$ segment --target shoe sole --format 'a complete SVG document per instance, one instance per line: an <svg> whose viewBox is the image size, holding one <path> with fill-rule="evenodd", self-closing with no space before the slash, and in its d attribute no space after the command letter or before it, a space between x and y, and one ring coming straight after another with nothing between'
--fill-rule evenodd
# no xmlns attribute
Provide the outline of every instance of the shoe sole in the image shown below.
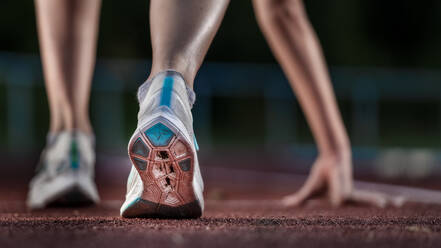
<svg viewBox="0 0 441 248"><path fill-rule="evenodd" d="M193 187L194 161L194 153L189 143L174 125L169 121L162 117L157 117L146 126L137 130L136 135L132 136L129 145L128 151L130 159L138 172L143 183L143 190L142 195L131 202L122 213L122 217L139 217L180 218L199 218L202 214L202 209L195 195Z"/></svg>
<svg viewBox="0 0 441 248"><path fill-rule="evenodd" d="M37 192L31 190L31 192L27 200L27 206L32 209L38 209L50 206L72 206L94 204L99 202L99 197L94 182L88 179L80 178L69 176L60 176L48 183L49 184L40 185L38 192L38 199L36 196Z"/></svg>
<svg viewBox="0 0 441 248"><path fill-rule="evenodd" d="M47 207L78 207L89 206L95 204L95 201L93 200L83 192L81 188L77 186L75 186L70 189L61 195L59 196L51 202L47 204Z"/></svg>

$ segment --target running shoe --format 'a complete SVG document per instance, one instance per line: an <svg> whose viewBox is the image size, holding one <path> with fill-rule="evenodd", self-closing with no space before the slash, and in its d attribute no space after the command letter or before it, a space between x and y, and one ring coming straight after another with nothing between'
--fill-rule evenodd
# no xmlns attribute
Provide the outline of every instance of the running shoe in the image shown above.
<svg viewBox="0 0 441 248"><path fill-rule="evenodd" d="M36 174L30 183L30 188L27 200L27 206L32 209L43 208L51 204L64 205L72 205L96 203L100 200L94 181L95 154L94 149L94 137L78 131L70 132L65 131L54 135L48 135L46 146L42 153L37 169Z"/></svg>
<svg viewBox="0 0 441 248"><path fill-rule="evenodd" d="M203 191L203 183L199 167L197 155L198 146L193 131L191 109L195 99L194 91L187 87L182 75L175 71L168 70L160 73L142 85L138 92L138 98L140 105L138 116L138 126L128 144L128 152L132 167L128 180L126 198L120 212L122 217L151 217L174 218L196 218L201 216L204 208Z"/></svg>

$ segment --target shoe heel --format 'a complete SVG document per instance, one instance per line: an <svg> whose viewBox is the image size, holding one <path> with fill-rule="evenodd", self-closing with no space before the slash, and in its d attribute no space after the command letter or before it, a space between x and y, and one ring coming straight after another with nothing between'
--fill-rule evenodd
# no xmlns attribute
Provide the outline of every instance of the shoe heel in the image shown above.
<svg viewBox="0 0 441 248"><path fill-rule="evenodd" d="M142 195L134 200L122 213L123 217L154 217L177 218L196 218L201 216L202 210L194 192L193 186L194 158L193 150L182 134L178 130L169 120L160 116L151 121L145 126L137 131L130 141L128 151L130 159L138 172L143 183L143 190Z"/></svg>

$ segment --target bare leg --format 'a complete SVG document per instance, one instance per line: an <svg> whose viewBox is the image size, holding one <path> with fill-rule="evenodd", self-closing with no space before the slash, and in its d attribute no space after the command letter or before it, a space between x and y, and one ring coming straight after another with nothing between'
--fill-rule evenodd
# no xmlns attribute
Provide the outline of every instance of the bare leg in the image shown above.
<svg viewBox="0 0 441 248"><path fill-rule="evenodd" d="M138 127L129 142L129 156L133 166L128 181L126 200L121 208L121 213L123 217L155 216L159 215L169 217L190 218L199 217L203 210L203 184L197 163L197 144L193 140L191 105L195 97L187 89L193 85L193 81L224 14L229 0L151 0L150 17L153 58L150 81L143 84L138 91L138 98L140 105L138 116ZM165 164L160 163L161 169L154 164L144 167L142 163L150 163L148 158L149 151L158 153L161 159L173 160L177 162L167 162L166 171L162 169ZM165 185L160 176L151 178L150 174L155 172L158 168L167 175ZM136 177L143 182L143 186L139 187L133 181ZM153 208L149 207L145 202L154 202L159 207ZM157 74L168 69L175 71ZM140 137L146 135L149 142ZM144 199L141 206L141 201L132 199ZM171 209L163 212L164 207ZM174 72L181 73L184 78ZM157 187L157 183L165 186ZM164 107L170 110L164 112ZM139 176L133 177L134 173Z"/></svg>
<svg viewBox="0 0 441 248"><path fill-rule="evenodd" d="M46 85L51 113L50 132L56 132L77 129L89 133L91 129L88 113L88 105L91 80L95 58L95 51L100 0L35 0L40 44Z"/></svg>
<svg viewBox="0 0 441 248"><path fill-rule="evenodd" d="M73 109L75 129L88 133L92 133L92 129L89 116L89 104L90 92L96 56L96 49L99 21L99 15L101 4L101 0L75 0L73 24L74 25L73 32L72 65L71 69L72 77L71 92L71 98Z"/></svg>
<svg viewBox="0 0 441 248"><path fill-rule="evenodd" d="M181 73L191 88L197 72L201 65L207 51L219 27L229 2L229 0L188 0L184 1L180 0L151 0L150 13L151 34L153 53L153 63L150 78L161 71L168 69L172 69Z"/></svg>
<svg viewBox="0 0 441 248"><path fill-rule="evenodd" d="M308 20L301 0L253 0L255 10L259 24L269 44L287 77L299 100L313 134L319 150L319 155L313 166L308 179L302 188L296 193L285 198L285 204L290 205L296 205L302 203L322 188L327 187L331 203L338 206L345 200L353 199L370 202L379 205L383 203L383 199L378 195L368 193L358 194L354 198L352 170L350 143L338 109L330 80L318 40Z"/></svg>
<svg viewBox="0 0 441 248"><path fill-rule="evenodd" d="M58 132L62 130L69 130L73 129L73 113L67 88L68 82L66 75L66 65L67 59L63 56L68 48L66 44L68 39L66 32L69 28L68 14L69 10L66 1L50 0L35 0L39 39L40 41L40 48L42 56L43 69L48 97L51 116L50 123L50 132Z"/></svg>

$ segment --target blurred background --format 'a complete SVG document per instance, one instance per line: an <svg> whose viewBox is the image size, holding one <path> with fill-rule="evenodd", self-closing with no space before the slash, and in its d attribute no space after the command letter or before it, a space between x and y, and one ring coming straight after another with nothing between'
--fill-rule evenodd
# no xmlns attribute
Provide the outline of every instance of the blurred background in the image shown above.
<svg viewBox="0 0 441 248"><path fill-rule="evenodd" d="M357 178L373 178L377 180L403 180L407 183L441 177L441 47L441 17L441 1L429 0L422 2L415 1L347 0L332 1L306 0L305 5L311 21L319 36L329 66L340 108L353 145L355 170ZM203 166L306 174L317 153L310 131L296 99L257 26L250 1L232 1L224 20L195 82L197 100L193 110L196 134L201 148L201 158ZM135 97L136 89L146 78L149 73L151 54L148 13L149 2L144 0L121 1L105 0L102 6L96 67L91 100L91 116L97 138L98 170L104 171L111 166L129 168L125 158L127 141L136 126L137 102ZM0 6L0 158L3 177L23 173L30 177L44 144L49 122L49 115L40 62L33 1L1 1ZM108 171L98 175L104 181L112 172Z"/></svg>

